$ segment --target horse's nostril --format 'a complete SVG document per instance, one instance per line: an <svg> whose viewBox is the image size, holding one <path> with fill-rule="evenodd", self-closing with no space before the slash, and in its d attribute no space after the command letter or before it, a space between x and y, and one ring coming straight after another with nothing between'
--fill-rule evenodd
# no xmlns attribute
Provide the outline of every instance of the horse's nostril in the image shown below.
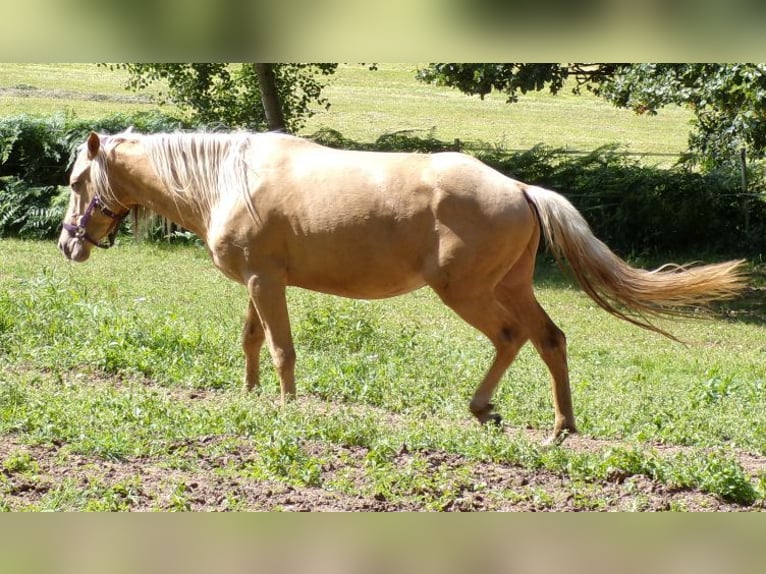
<svg viewBox="0 0 766 574"><path fill-rule="evenodd" d="M72 241L68 239L69 240L60 240L58 244L59 249L68 259L72 258L73 247L72 246Z"/></svg>

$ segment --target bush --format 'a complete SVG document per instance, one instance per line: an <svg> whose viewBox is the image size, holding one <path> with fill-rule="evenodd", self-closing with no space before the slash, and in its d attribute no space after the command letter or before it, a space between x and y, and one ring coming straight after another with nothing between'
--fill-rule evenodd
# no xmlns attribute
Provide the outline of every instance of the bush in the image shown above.
<svg viewBox="0 0 766 574"><path fill-rule="evenodd" d="M749 205L749 233L744 232L744 216L741 204L739 174L718 172L704 173L695 172L681 165L667 169L642 165L619 150L616 146L604 146L585 156L573 156L564 151L538 146L526 152L509 154L501 151L484 152L477 154L484 161L504 173L519 180L555 190L569 198L588 220L595 234L612 248L623 253L649 255L661 252L760 253L766 244L766 204L759 199Z"/></svg>
<svg viewBox="0 0 766 574"><path fill-rule="evenodd" d="M0 177L11 176L17 177L32 186L49 186L63 183L62 165L65 170L69 156L69 148L65 139L66 131L66 116L59 114L49 118L36 118L25 115L4 118L0 118Z"/></svg>
<svg viewBox="0 0 766 574"><path fill-rule="evenodd" d="M46 118L41 118L24 115L0 118L0 177L16 177L31 187L38 186L67 185L66 173L79 145L84 142L89 132L93 130L103 133L117 133L131 126L141 133L151 133L188 128L192 126L176 118L155 112L142 112L134 114L117 114L95 121L78 120L73 114L60 113Z"/></svg>

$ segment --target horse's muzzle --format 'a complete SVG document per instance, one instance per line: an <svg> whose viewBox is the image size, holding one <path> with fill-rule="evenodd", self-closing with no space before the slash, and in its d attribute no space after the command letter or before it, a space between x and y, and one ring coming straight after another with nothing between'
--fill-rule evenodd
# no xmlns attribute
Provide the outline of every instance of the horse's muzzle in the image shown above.
<svg viewBox="0 0 766 574"><path fill-rule="evenodd" d="M58 244L59 249L67 259L77 262L82 262L88 259L90 254L90 250L80 238L73 237L65 230L61 235Z"/></svg>

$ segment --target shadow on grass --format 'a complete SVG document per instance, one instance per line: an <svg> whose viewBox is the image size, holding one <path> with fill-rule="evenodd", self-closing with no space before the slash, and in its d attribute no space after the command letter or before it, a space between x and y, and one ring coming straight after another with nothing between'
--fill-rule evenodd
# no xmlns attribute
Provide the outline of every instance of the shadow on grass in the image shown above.
<svg viewBox="0 0 766 574"><path fill-rule="evenodd" d="M715 304L712 308L719 315L731 322L744 323L759 325L766 325L766 287L748 287L743 295L734 300Z"/></svg>
<svg viewBox="0 0 766 574"><path fill-rule="evenodd" d="M579 289L579 286L569 270L558 265L552 256L545 252L540 252L537 256L536 266L533 283L536 288L551 288L555 289L574 288Z"/></svg>
<svg viewBox="0 0 766 574"><path fill-rule="evenodd" d="M733 322L739 322L758 325L766 325L766 264L754 264L750 272L749 285L741 295L735 299L728 301L717 303L712 307L716 312L727 320Z"/></svg>

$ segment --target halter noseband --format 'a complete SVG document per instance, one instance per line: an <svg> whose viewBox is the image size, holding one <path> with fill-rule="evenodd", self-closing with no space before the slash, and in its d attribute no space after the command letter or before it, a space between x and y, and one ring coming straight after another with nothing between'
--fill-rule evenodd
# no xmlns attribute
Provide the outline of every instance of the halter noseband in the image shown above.
<svg viewBox="0 0 766 574"><path fill-rule="evenodd" d="M72 237L84 240L99 248L107 249L113 246L120 224L130 211L121 214L117 214L105 206L97 192L91 200L86 209L84 214L79 218L79 223L75 224L63 223L63 227ZM104 244L94 240L87 234L86 227L96 207L100 212L113 220L108 233L108 244Z"/></svg>

